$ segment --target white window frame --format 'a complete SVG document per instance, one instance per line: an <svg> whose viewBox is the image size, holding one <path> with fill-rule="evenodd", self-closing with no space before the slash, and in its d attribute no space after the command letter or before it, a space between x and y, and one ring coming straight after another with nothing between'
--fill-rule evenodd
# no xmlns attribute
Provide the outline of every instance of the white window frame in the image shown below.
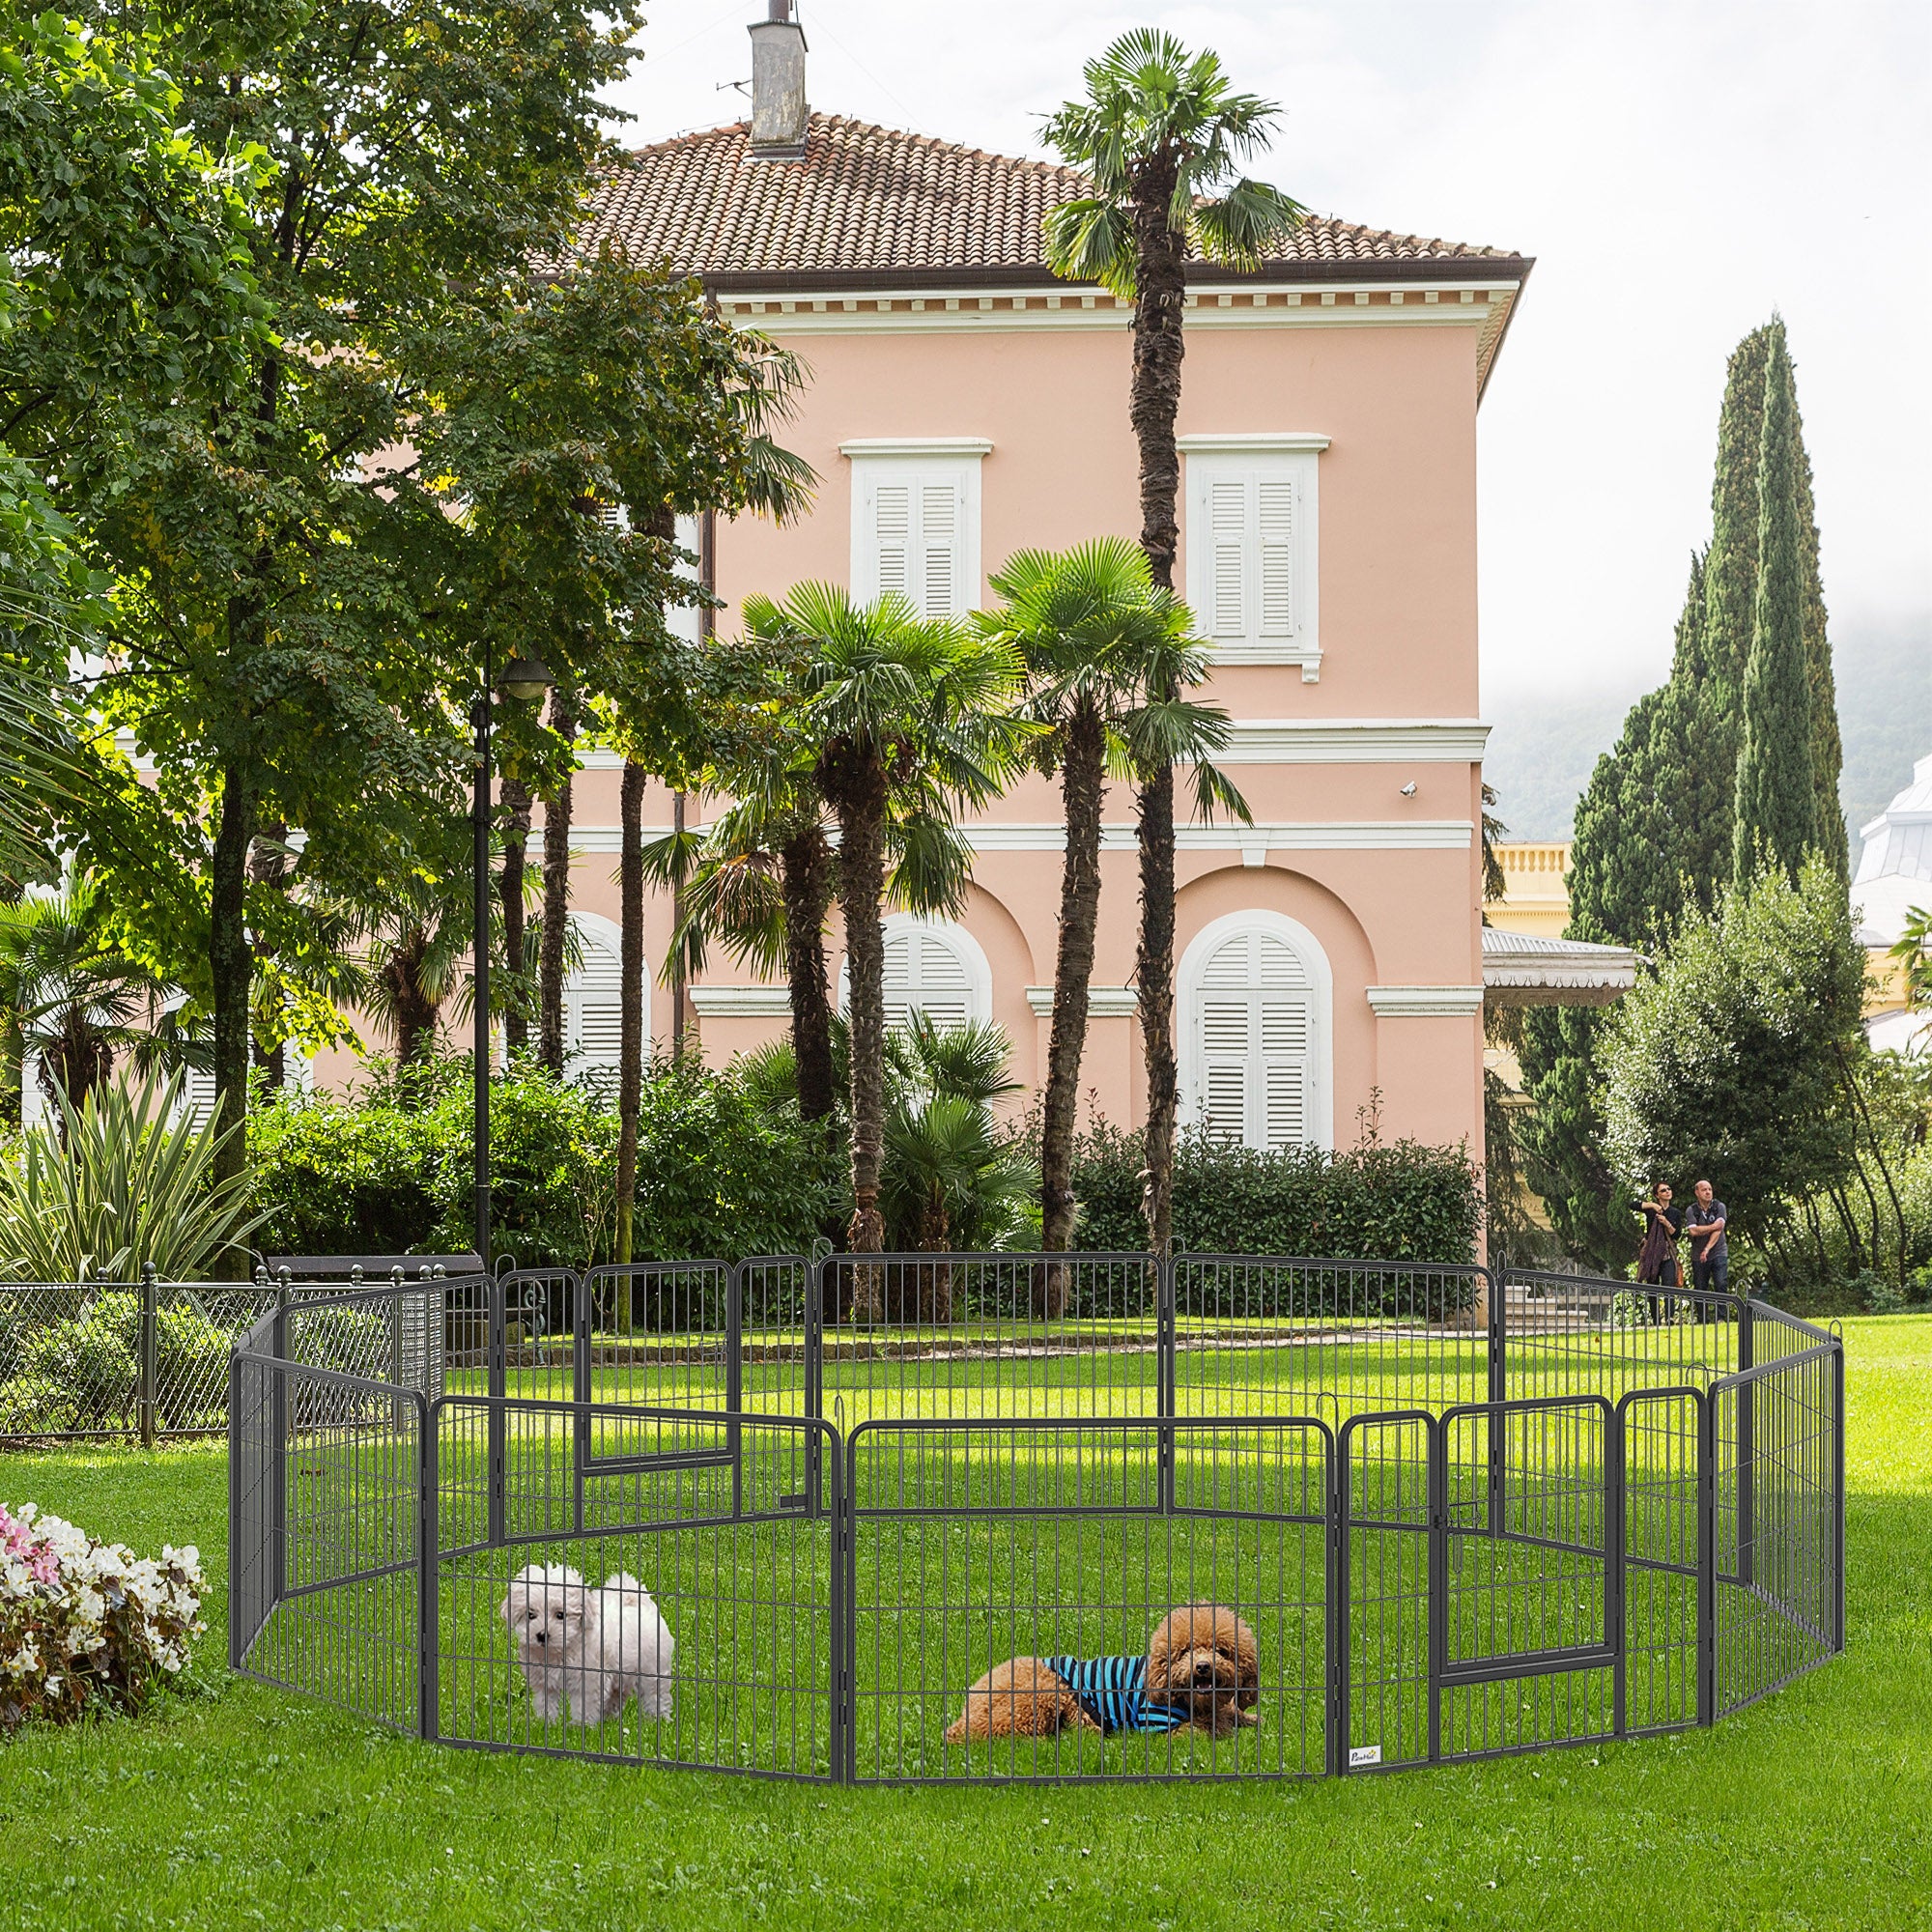
<svg viewBox="0 0 1932 1932"><path fill-rule="evenodd" d="M1176 440L1185 462L1185 582L1200 631L1219 663L1300 667L1304 683L1318 683L1322 657L1319 604L1319 463L1330 440L1315 433L1262 433L1184 436ZM1214 590L1217 556L1213 534L1216 486L1244 485L1250 497L1242 558L1243 627L1237 634L1217 636ZM1291 534L1283 540L1288 561L1288 593L1292 607L1287 634L1264 630L1261 522L1264 490L1292 492Z"/></svg>
<svg viewBox="0 0 1932 1932"><path fill-rule="evenodd" d="M967 984L967 1017L970 1022L986 1023L993 1018L991 967L983 949L965 926L952 921L901 912L887 914L882 922L884 943L889 947L896 937L917 933L938 941L953 953L964 969ZM840 956L838 983L838 1009L843 1013L849 1010L849 953Z"/></svg>
<svg viewBox="0 0 1932 1932"><path fill-rule="evenodd" d="M1201 1037L1204 980L1209 962L1228 940L1258 932L1285 943L1298 957L1309 983L1308 1082L1303 1145L1333 1149L1333 974L1324 950L1310 929L1283 914L1256 909L1228 914L1208 923L1189 943L1179 965L1178 987L1179 997L1179 1062L1180 1119L1184 1125L1197 1125L1204 1118L1206 1069Z"/></svg>
<svg viewBox="0 0 1932 1932"><path fill-rule="evenodd" d="M855 602L868 605L881 595L877 497L882 485L904 485L916 493L924 485L945 484L954 490L958 518L953 543L953 577L951 608L944 611L926 610L919 596L913 599L927 615L965 615L980 605L981 593L981 461L994 447L989 440L967 437L867 439L843 442L839 448L850 464L852 484L850 589Z"/></svg>

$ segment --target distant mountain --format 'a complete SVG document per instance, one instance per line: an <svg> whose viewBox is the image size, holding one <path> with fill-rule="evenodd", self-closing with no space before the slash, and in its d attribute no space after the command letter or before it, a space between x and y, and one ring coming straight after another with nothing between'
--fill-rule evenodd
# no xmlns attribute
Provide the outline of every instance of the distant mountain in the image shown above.
<svg viewBox="0 0 1932 1932"><path fill-rule="evenodd" d="M1840 791L1856 866L1860 827L1876 815L1910 780L1915 760L1932 753L1932 624L1833 628L1833 654L1844 755ZM1520 686L1496 690L1488 696L1484 714L1492 724L1484 775L1500 796L1496 810L1512 839L1567 839L1572 836L1575 809L1601 754L1613 747L1629 709L1645 686L1546 697Z"/></svg>
<svg viewBox="0 0 1932 1932"><path fill-rule="evenodd" d="M1642 690L1602 691L1545 698L1520 687L1490 695L1483 714L1492 724L1485 763L1485 778L1499 793L1495 810L1514 840L1569 839L1575 810L1601 754L1614 745L1627 713Z"/></svg>
<svg viewBox="0 0 1932 1932"><path fill-rule="evenodd" d="M1844 754L1840 795L1851 835L1853 861L1857 863L1860 828L1885 810L1891 798L1911 781L1916 760L1932 753L1932 622L1861 631L1834 643L1834 666Z"/></svg>

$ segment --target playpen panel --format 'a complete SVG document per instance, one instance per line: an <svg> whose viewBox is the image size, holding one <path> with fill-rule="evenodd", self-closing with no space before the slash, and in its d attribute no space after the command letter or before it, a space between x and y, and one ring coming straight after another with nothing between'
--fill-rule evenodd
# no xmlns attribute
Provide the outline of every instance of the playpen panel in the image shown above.
<svg viewBox="0 0 1932 1932"><path fill-rule="evenodd" d="M853 1764L859 1781L932 1781L1184 1776L1320 1776L1326 1760L1326 1558L1327 1435L1316 1424L1257 1420L1242 1425L1106 1423L867 1424L855 1431L848 1453L852 1486ZM1235 1613L1251 1631L1256 1658L1249 1721L1206 1729L1059 1727L1049 1734L948 1741L971 1682L1009 1658L1147 1659L1151 1632L1173 1609L1210 1603ZM1164 1476L1174 1503L1160 1508Z"/></svg>
<svg viewBox="0 0 1932 1932"><path fill-rule="evenodd" d="M1435 1420L1429 1413L1412 1412L1354 1417L1344 1423L1337 1441L1341 1571L1337 1608L1345 1653L1338 1686L1340 1696L1337 1770L1356 1770L1427 1762L1432 1755L1431 1584Z"/></svg>

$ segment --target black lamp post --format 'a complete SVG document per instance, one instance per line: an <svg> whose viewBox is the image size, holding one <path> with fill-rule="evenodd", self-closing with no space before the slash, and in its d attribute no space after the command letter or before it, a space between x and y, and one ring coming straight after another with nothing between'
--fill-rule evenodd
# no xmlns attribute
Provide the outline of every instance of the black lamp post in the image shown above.
<svg viewBox="0 0 1932 1932"><path fill-rule="evenodd" d="M493 814L491 747L492 699L486 668L485 682L472 700L475 775L472 807L474 895L472 952L473 955L474 1201L475 1247L485 1271L491 1268L491 1175L489 1142L489 1112L491 1063L491 1019L489 979L490 874L490 839ZM526 702L539 699L554 679L542 661L518 655L505 667L497 683L497 694L504 699Z"/></svg>

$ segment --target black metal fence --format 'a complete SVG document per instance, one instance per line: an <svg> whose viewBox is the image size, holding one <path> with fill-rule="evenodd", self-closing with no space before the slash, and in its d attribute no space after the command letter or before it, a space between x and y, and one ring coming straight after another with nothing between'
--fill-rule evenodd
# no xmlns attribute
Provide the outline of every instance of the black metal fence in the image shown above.
<svg viewBox="0 0 1932 1932"><path fill-rule="evenodd" d="M1738 1295L1649 1294L1613 1282L1408 1264L1228 1257L924 1255L679 1264L334 1292L263 1313L235 1349L231 1426L231 1663L430 1740L839 1782L1320 1776L1461 1759L1710 1723L1834 1654L1843 1644L1843 1352L1837 1338Z"/></svg>

